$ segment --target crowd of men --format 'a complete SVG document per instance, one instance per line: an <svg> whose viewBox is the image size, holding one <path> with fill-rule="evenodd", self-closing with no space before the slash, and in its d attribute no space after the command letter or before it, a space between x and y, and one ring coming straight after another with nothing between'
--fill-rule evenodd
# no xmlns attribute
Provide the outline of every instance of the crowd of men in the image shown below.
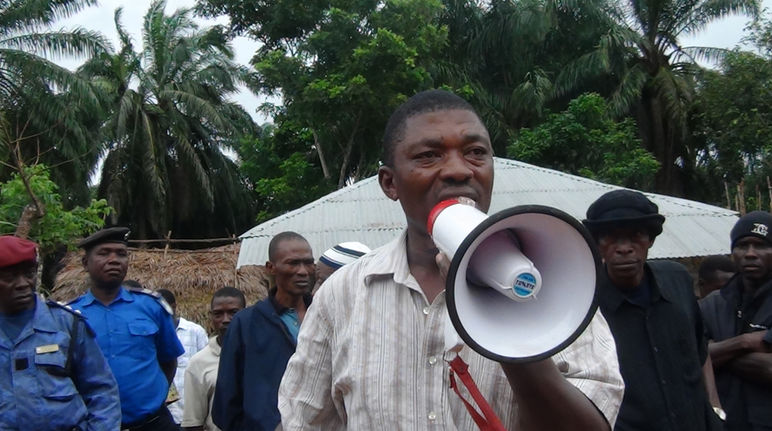
<svg viewBox="0 0 772 431"><path fill-rule="evenodd" d="M173 292L148 290L125 279L129 265L126 228L106 228L81 241L82 263L91 278L88 292L64 305L36 295L37 255L35 243L12 236L0 236L0 430L289 430L384 429L417 430L679 430L772 431L772 215L757 210L740 217L730 234L732 260L716 257L703 261L696 286L683 265L646 258L667 220L644 194L628 190L609 191L590 205L583 222L596 244L605 269L597 287L598 310L583 333L568 347L551 358L525 363L494 362L465 347L458 354L478 387L477 394L452 385L444 346L445 282L449 259L438 251L425 225L432 207L443 200L462 196L486 212L491 203L494 174L491 141L479 116L466 101L447 91L431 90L412 96L391 115L384 133L379 182L386 196L400 203L407 221L404 233L375 251L352 241L329 248L316 262L309 242L296 232L282 232L270 240L266 269L273 281L267 298L252 305L232 286L215 290L209 306L213 336L178 314ZM481 398L490 405L479 413L468 402Z"/></svg>

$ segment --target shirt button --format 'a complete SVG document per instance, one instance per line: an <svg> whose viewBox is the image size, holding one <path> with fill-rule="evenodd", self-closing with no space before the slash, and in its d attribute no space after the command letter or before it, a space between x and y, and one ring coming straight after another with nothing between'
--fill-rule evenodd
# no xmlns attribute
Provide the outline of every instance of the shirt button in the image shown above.
<svg viewBox="0 0 772 431"><path fill-rule="evenodd" d="M427 418L428 416L429 421L435 421L437 418L436 412L432 411L430 413L429 411Z"/></svg>
<svg viewBox="0 0 772 431"><path fill-rule="evenodd" d="M428 361L429 365L434 365L436 364L438 360L436 356L432 356L428 358Z"/></svg>
<svg viewBox="0 0 772 431"><path fill-rule="evenodd" d="M422 314L428 315L429 313L429 307L427 306L428 307L424 307L422 311L424 313Z"/></svg>

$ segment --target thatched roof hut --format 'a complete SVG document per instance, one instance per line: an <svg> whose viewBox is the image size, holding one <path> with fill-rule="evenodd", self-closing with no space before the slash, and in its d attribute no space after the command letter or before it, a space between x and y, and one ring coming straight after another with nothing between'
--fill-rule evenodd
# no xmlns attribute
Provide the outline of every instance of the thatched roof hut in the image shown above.
<svg viewBox="0 0 772 431"><path fill-rule="evenodd" d="M129 248L130 253L128 273L126 279L136 280L144 286L153 290L164 288L169 290L175 294L179 314L189 320L196 321L210 331L208 313L209 302L215 290L225 286L233 286L244 292L248 304L252 304L266 297L269 285L269 280L262 266L244 266L236 271L236 263L239 251L239 243L225 246L200 250L148 249ZM57 275L51 298L55 300L67 301L85 293L90 283L88 277L81 263L82 251L68 253L63 260L64 267Z"/></svg>

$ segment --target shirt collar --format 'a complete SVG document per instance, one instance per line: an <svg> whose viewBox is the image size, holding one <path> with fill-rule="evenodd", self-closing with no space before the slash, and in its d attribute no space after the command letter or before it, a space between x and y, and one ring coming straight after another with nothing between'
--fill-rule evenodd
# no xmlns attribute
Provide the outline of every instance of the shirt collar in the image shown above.
<svg viewBox="0 0 772 431"><path fill-rule="evenodd" d="M286 312L290 308L284 306L275 299L277 288L273 287L269 290L269 294L268 298L272 306L277 314L281 315ZM305 302L306 307L310 306L312 298L310 293L303 296L304 304Z"/></svg>
<svg viewBox="0 0 772 431"><path fill-rule="evenodd" d="M364 283L367 287L371 286L374 279L385 277L393 278L394 282L422 293L417 281L410 272L409 266L407 260L407 229L401 235L377 250L377 253L373 253L373 257L367 265L366 275L364 279Z"/></svg>
<svg viewBox="0 0 772 431"><path fill-rule="evenodd" d="M621 306L623 302L628 302L626 295L611 282L604 267L598 286L598 302L602 307L614 312ZM668 298L668 294L662 292L659 288L659 282L656 275L651 270L648 263L644 263L644 270L649 281L651 296L651 303L657 302L660 298L672 303L672 298Z"/></svg>
<svg viewBox="0 0 772 431"><path fill-rule="evenodd" d="M209 339L208 345L213 355L219 357L221 352L221 347L217 342L217 336L215 335Z"/></svg>
<svg viewBox="0 0 772 431"><path fill-rule="evenodd" d="M111 304L120 300L128 302L133 302L134 298L132 294L126 289L121 286L118 294L111 303ZM92 304L98 301L93 294L90 288L87 293L84 295L82 300L83 306L87 306Z"/></svg>
<svg viewBox="0 0 772 431"><path fill-rule="evenodd" d="M52 333L58 332L61 330L56 323L51 312L45 303L45 300L40 295L36 295L35 302L36 300L34 314L32 318L32 327L36 330Z"/></svg>

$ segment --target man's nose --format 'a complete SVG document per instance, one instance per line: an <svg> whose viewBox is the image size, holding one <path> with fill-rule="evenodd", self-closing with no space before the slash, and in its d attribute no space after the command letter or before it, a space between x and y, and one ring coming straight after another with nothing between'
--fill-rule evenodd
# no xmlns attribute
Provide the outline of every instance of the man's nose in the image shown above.
<svg viewBox="0 0 772 431"><path fill-rule="evenodd" d="M297 274L302 275L309 275L309 274L313 273L313 265L301 264L299 268L298 269Z"/></svg>
<svg viewBox="0 0 772 431"><path fill-rule="evenodd" d="M469 165L463 154L454 152L452 152L446 156L445 161L442 167L441 174L443 179L448 179L460 182L465 181L472 177L473 171Z"/></svg>
<svg viewBox="0 0 772 431"><path fill-rule="evenodd" d="M755 245L752 244L748 245L747 250L745 254L745 258L749 258L753 259L758 258L758 250L757 250Z"/></svg>
<svg viewBox="0 0 772 431"><path fill-rule="evenodd" d="M619 237L615 242L615 252L622 254L627 254L633 251L631 239L626 237Z"/></svg>

